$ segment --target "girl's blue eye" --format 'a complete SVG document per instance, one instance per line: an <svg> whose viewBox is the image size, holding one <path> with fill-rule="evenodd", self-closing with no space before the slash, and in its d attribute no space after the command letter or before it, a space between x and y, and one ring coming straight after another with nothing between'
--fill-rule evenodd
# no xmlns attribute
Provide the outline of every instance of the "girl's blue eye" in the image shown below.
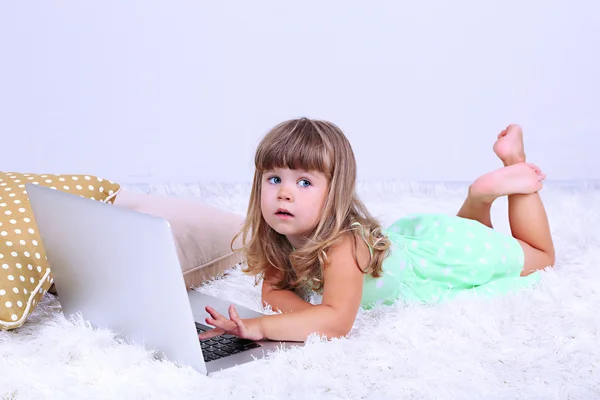
<svg viewBox="0 0 600 400"><path fill-rule="evenodd" d="M268 179L269 182L275 184L280 183L281 181L281 179L279 177L275 176L276 177L272 177Z"/></svg>
<svg viewBox="0 0 600 400"><path fill-rule="evenodd" d="M300 186L307 187L311 185L311 184L308 180L304 179L299 181ZM303 182L307 184L302 184Z"/></svg>

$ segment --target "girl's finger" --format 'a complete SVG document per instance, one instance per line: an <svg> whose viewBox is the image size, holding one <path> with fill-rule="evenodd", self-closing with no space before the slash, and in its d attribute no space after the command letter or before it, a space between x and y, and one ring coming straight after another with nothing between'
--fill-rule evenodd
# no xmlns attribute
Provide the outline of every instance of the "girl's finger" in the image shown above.
<svg viewBox="0 0 600 400"><path fill-rule="evenodd" d="M239 326L243 326L244 325L237 312L234 305L233 304L229 307L229 311L230 319L234 322Z"/></svg>
<svg viewBox="0 0 600 400"><path fill-rule="evenodd" d="M216 336L219 336L225 333L224 329L216 328L202 333L198 335L199 339L202 340L209 339Z"/></svg>
<svg viewBox="0 0 600 400"><path fill-rule="evenodd" d="M238 314L233 304L229 307L229 318L237 325L237 329L239 334L239 336L245 337L248 333L246 329L246 326Z"/></svg>
<svg viewBox="0 0 600 400"><path fill-rule="evenodd" d="M235 322L231 321L230 320L223 317L222 318L222 319L217 320L210 318L206 318L205 320L207 324L214 326L221 329L225 331L229 331L234 330L236 326Z"/></svg>
<svg viewBox="0 0 600 400"><path fill-rule="evenodd" d="M211 317L215 319L224 318L223 316L210 306L206 306L205 309L211 316Z"/></svg>

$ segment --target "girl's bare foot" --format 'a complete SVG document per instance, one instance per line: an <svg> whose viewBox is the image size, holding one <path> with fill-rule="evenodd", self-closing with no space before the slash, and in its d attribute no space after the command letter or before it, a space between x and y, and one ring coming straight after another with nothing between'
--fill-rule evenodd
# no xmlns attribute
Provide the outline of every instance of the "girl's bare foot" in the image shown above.
<svg viewBox="0 0 600 400"><path fill-rule="evenodd" d="M526 158L524 150L522 129L519 125L511 124L498 135L498 138L493 147L493 149L497 156L501 159L505 166L509 166L514 164L526 162Z"/></svg>
<svg viewBox="0 0 600 400"><path fill-rule="evenodd" d="M521 162L493 171L482 176L475 180L469 189L469 196L474 200L489 203L493 202L497 198L505 195L520 194L528 194L538 192L543 187L542 182L546 177L536 165L529 163Z"/></svg>

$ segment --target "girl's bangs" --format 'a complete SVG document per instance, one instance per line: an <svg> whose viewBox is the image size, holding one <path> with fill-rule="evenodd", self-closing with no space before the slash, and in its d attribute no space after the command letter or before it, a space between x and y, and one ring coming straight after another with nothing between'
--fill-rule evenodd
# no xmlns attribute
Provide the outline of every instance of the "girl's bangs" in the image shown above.
<svg viewBox="0 0 600 400"><path fill-rule="evenodd" d="M278 140L274 140L264 146L257 154L255 165L257 169L262 172L276 168L287 168L291 169L322 172L331 177L333 172L331 168L333 161L324 141L317 132L311 132L307 134L308 129L304 129L304 131L286 135Z"/></svg>

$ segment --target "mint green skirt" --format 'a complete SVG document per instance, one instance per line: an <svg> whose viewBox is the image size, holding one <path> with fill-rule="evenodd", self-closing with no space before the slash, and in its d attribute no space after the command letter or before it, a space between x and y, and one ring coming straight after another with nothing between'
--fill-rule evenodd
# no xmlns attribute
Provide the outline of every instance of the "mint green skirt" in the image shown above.
<svg viewBox="0 0 600 400"><path fill-rule="evenodd" d="M440 214L416 214L401 219L394 223L385 231L392 243L390 253L383 263L383 276L379 278L365 276L361 306L368 309L376 304L390 304L397 301L408 303L435 303L452 298L461 293L476 293L485 296L492 296L531 286L539 282L539 271L524 277L520 276L524 263L524 253L519 243L513 237L490 228L476 221L459 217Z"/></svg>

